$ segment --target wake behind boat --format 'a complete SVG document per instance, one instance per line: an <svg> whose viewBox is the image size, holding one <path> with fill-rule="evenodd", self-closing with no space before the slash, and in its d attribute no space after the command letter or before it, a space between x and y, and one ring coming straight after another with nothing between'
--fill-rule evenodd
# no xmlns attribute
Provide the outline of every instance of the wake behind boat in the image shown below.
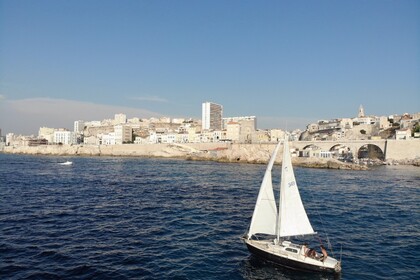
<svg viewBox="0 0 420 280"><path fill-rule="evenodd" d="M321 244L321 254L312 249L308 248L306 244L294 244L289 239L293 237L316 234L311 225L303 205L296 182L292 165L287 138L284 143L281 178L281 182L279 190L279 206L277 211L277 209L272 182L272 168L281 143L278 143L272 155L268 165L262 182L248 232L242 238L249 251L256 256L286 267L305 270L316 271L324 271L338 273L341 271L341 262L328 255L326 250Z"/></svg>
<svg viewBox="0 0 420 280"><path fill-rule="evenodd" d="M59 163L59 165L71 165L74 163L70 161L66 161L66 162Z"/></svg>

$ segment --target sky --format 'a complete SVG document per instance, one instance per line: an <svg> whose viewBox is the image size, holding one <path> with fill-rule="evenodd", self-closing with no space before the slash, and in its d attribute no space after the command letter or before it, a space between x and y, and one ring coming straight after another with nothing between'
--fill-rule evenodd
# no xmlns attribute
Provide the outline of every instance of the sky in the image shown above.
<svg viewBox="0 0 420 280"><path fill-rule="evenodd" d="M17 134L36 134L41 126L72 129L74 120L100 120L114 117L118 113L125 113L129 117L149 118L163 116L201 119L201 103L208 101L223 105L223 117L256 116L258 129L281 128L305 128L307 124L323 119L355 117L361 104L368 115L384 115L420 112L420 1L357 0L351 1L307 0L282 1L190 0L168 1L50 0L0 0L0 127L3 135L10 132Z"/></svg>

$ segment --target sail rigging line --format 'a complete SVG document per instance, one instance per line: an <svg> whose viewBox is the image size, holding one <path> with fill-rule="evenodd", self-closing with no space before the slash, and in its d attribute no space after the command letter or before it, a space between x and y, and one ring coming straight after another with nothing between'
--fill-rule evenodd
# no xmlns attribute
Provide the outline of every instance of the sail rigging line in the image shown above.
<svg viewBox="0 0 420 280"><path fill-rule="evenodd" d="M322 218L321 214L319 212L318 207L316 207L315 210L318 216L322 226L322 230L325 234L326 239L327 243L327 248L331 251L331 255L335 258L332 246L330 242L328 234L326 230L325 225ZM310 192L310 193L312 200L312 201L316 201L312 192ZM320 234L318 234L318 238L321 245L323 244L321 239Z"/></svg>

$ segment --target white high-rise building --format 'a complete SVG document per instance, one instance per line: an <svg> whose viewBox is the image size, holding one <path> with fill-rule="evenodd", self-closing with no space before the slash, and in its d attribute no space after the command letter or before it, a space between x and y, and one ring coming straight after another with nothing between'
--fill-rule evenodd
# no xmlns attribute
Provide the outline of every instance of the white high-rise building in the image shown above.
<svg viewBox="0 0 420 280"><path fill-rule="evenodd" d="M77 121L75 121L74 124L74 132L79 133L83 132L85 123L83 122L85 121L79 120Z"/></svg>
<svg viewBox="0 0 420 280"><path fill-rule="evenodd" d="M222 124L223 106L215 103L208 102L204 102L203 104L202 102L202 130L221 130L222 128Z"/></svg>

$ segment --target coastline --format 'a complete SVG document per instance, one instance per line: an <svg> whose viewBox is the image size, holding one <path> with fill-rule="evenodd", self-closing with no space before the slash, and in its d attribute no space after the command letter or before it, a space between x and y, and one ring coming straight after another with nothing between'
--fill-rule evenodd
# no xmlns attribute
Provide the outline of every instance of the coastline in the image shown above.
<svg viewBox="0 0 420 280"><path fill-rule="evenodd" d="M30 146L10 147L4 147L3 153L10 154L44 155L61 156L108 156L141 157L172 158L177 158L186 160L246 163L259 164L266 164L270 157L275 145L273 144L239 144L217 143L192 143L190 144L138 144L108 145L51 145L28 147ZM367 170L369 166L350 163L345 163L334 159L293 157L292 160L295 166L310 168L338 169L349 170ZM391 161L390 164L402 164L420 166L420 160ZM274 162L279 163L281 162L282 149Z"/></svg>

